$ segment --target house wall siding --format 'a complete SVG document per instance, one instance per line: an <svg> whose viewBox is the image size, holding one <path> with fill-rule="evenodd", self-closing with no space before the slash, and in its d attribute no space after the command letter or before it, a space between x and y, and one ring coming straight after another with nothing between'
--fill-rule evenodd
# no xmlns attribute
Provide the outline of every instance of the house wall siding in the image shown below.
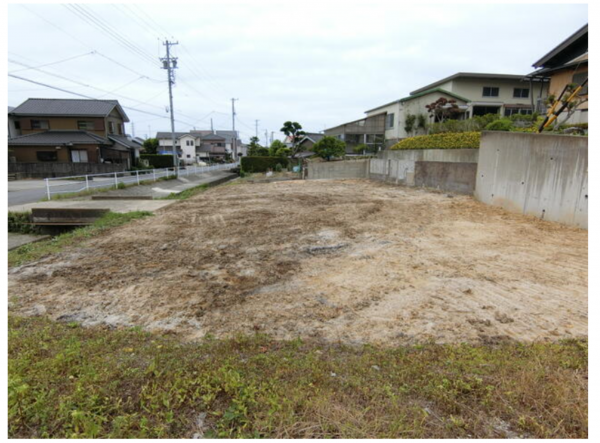
<svg viewBox="0 0 600 443"><path fill-rule="evenodd" d="M19 121L21 125L21 131L22 135L46 131L46 129L31 129L31 120L47 120L49 125L49 130L78 130L78 121L90 121L94 123L94 130L87 130L91 133L101 137L106 137L106 131L104 128L104 118L78 117L77 118L71 117L15 117L15 120Z"/></svg>
<svg viewBox="0 0 600 443"><path fill-rule="evenodd" d="M53 151L57 152L57 163L70 163L71 159L70 150L86 150L88 155L88 162L93 163L98 163L98 147L95 145L77 145L72 148L62 147L61 149L57 149L53 146L12 146L10 148L13 152L12 157L13 155L18 163L55 163L53 162L40 162L37 157L37 152L46 152Z"/></svg>

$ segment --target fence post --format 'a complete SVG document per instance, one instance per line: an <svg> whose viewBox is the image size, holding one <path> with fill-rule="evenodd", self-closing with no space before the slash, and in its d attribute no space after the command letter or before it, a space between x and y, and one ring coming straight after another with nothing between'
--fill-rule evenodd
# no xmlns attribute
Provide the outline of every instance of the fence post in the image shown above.
<svg viewBox="0 0 600 443"><path fill-rule="evenodd" d="M138 169L136 172L137 183L138 185L140 184L139 171Z"/></svg>
<svg viewBox="0 0 600 443"><path fill-rule="evenodd" d="M157 170L153 169L153 179L156 183L156 171Z"/></svg>
<svg viewBox="0 0 600 443"><path fill-rule="evenodd" d="M86 190L90 191L89 190L89 184L88 175L85 175L86 186Z"/></svg>
<svg viewBox="0 0 600 443"><path fill-rule="evenodd" d="M51 195L49 183L49 179L47 178L45 178L47 194L47 198L49 202L51 198Z"/></svg>
<svg viewBox="0 0 600 443"><path fill-rule="evenodd" d="M115 172L114 174L115 182L115 189L118 189L118 176L117 174L119 173Z"/></svg>

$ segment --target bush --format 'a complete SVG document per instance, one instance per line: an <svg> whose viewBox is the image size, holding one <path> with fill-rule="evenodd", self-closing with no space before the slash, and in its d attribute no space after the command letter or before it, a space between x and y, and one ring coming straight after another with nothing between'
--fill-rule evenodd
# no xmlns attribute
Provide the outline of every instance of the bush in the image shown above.
<svg viewBox="0 0 600 443"><path fill-rule="evenodd" d="M241 169L246 173L266 172L267 170L276 168L277 164L279 164L281 168L289 166L289 159L285 158L277 157L268 157L262 156L260 157L242 157L241 162Z"/></svg>
<svg viewBox="0 0 600 443"><path fill-rule="evenodd" d="M145 154L140 154L140 158L148 161L150 165L154 168L169 168L173 167L173 155Z"/></svg>
<svg viewBox="0 0 600 443"><path fill-rule="evenodd" d="M8 232L18 233L25 234L33 234L39 232L39 227L29 224L31 221L31 212L12 212L8 211Z"/></svg>
<svg viewBox="0 0 600 443"><path fill-rule="evenodd" d="M314 145L311 149L317 155L322 158L326 159L328 161L336 157L341 157L345 155L346 144L342 141L334 137L330 136L325 136Z"/></svg>
<svg viewBox="0 0 600 443"><path fill-rule="evenodd" d="M513 128L513 121L507 118L503 118L490 123L484 127L486 128L484 129L491 131L511 131Z"/></svg>
<svg viewBox="0 0 600 443"><path fill-rule="evenodd" d="M282 167L281 163L277 163L275 167L275 171L278 172L282 172Z"/></svg>
<svg viewBox="0 0 600 443"><path fill-rule="evenodd" d="M478 149L480 142L480 132L461 132L459 133L444 133L411 137L403 140L394 145L389 149L393 150L424 149Z"/></svg>

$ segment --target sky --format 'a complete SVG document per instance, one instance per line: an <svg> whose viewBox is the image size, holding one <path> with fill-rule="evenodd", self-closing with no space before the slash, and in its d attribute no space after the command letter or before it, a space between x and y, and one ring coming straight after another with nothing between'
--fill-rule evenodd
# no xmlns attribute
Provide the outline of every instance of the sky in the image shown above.
<svg viewBox="0 0 600 443"><path fill-rule="evenodd" d="M69 92L92 98L119 99L131 120L126 129L129 134L145 138L170 129L167 75L158 59L165 56L164 40L179 42L172 47L178 63L174 93L176 130L209 129L212 121L214 129L232 129L231 98L236 98L236 127L245 143L257 132L263 143L267 136L282 139L279 129L286 120L299 122L307 132L315 132L364 117L364 111L408 95L411 91L457 72L528 74L536 61L588 21L588 7L584 4L441 4L388 2L375 0L355 2L314 1L292 2L219 0L191 3L133 4L14 4L8 6L8 74L61 89L62 91L8 76L8 105L17 106L29 97L77 98Z"/></svg>

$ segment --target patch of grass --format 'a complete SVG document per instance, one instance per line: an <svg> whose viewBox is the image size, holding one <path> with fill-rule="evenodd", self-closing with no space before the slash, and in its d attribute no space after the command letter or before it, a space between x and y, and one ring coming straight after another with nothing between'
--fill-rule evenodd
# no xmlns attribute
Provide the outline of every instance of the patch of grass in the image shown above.
<svg viewBox="0 0 600 443"><path fill-rule="evenodd" d="M426 345L392 348L369 346L352 347L295 340L282 342L260 335L182 344L173 337L152 335L135 328L124 330L79 327L76 323L56 323L41 317L9 318L8 355L8 421L10 438L190 438L195 432L206 437L337 438L385 437L390 438L488 438L492 437L587 438L587 342L571 340L558 343L524 344L509 342L488 346L452 345Z"/></svg>
<svg viewBox="0 0 600 443"><path fill-rule="evenodd" d="M182 200L186 199L203 192L209 188L208 184L203 184L198 186L187 189L179 193L172 193L166 196L160 199L173 200Z"/></svg>
<svg viewBox="0 0 600 443"><path fill-rule="evenodd" d="M106 230L129 222L133 220L152 215L152 213L147 211L135 211L127 213L116 213L110 212L100 218L92 225L77 228L69 232L63 233L48 240L27 244L8 252L8 262L9 266L19 266L26 263L37 260L47 255L59 252L67 247L77 245L87 239L97 235Z"/></svg>

